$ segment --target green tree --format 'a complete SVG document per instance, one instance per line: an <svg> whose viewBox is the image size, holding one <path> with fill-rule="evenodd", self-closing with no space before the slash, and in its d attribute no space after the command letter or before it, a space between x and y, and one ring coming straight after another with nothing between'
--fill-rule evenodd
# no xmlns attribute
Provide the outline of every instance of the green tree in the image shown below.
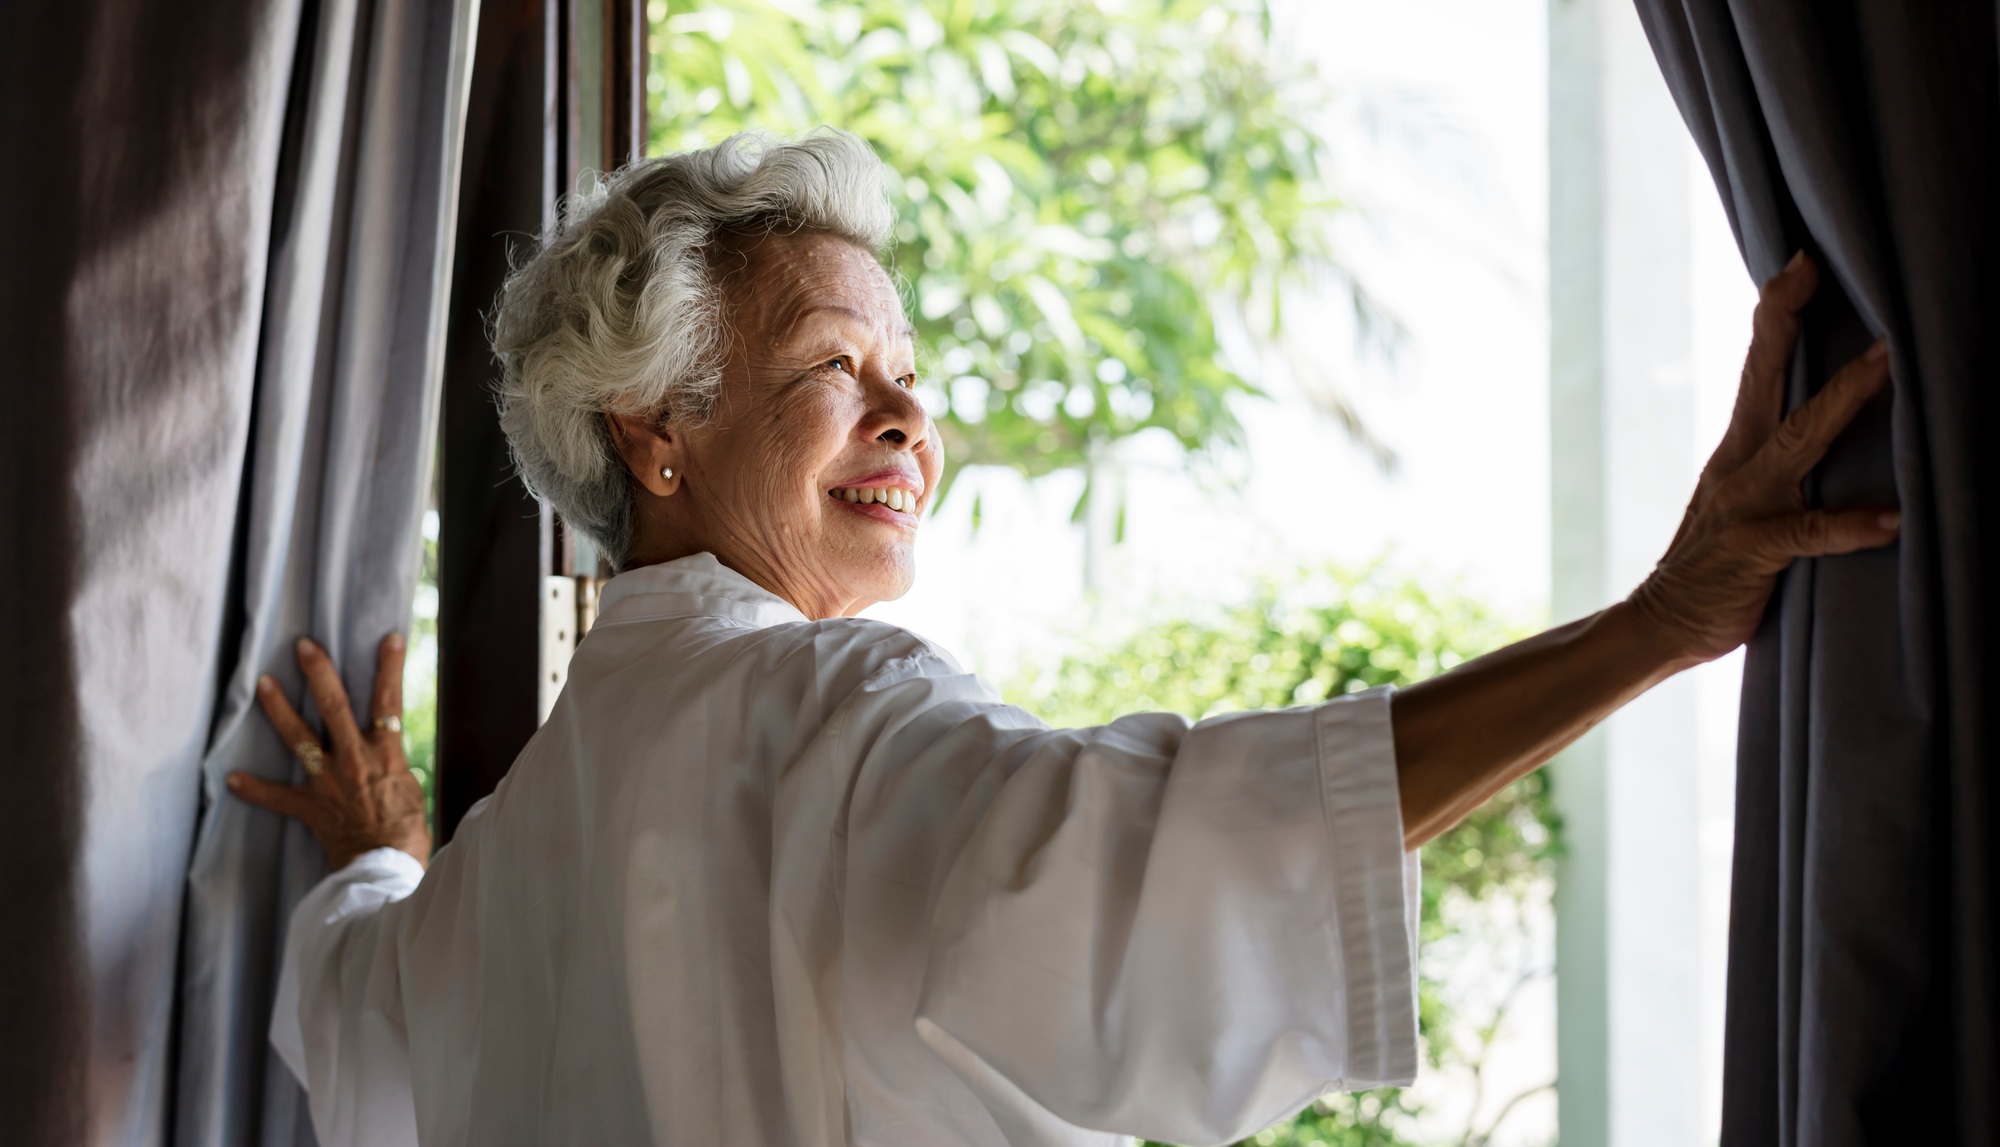
<svg viewBox="0 0 2000 1147"><path fill-rule="evenodd" d="M1521 635L1463 595L1433 592L1377 568L1357 573L1320 569L1283 583L1268 583L1244 603L1149 625L1119 640L1076 650L1051 665L1031 668L1009 688L1010 698L1056 725L1099 724L1136 711L1175 711L1195 719L1227 712L1311 703L1381 685L1410 685ZM1423 847L1419 938L1426 947L1454 931L1453 907L1504 896L1521 902L1553 878L1558 826L1545 774L1537 772L1511 785L1456 827ZM1249 1142L1267 1147L1389 1147L1400 1142L1414 1112L1400 1092L1328 1096L1306 1109L1293 1124L1264 1132ZM1419 1023L1430 1065L1467 1068L1476 1086L1508 1001L1481 1017L1456 1014L1437 979L1419 974ZM1465 1129L1463 1142L1481 1143L1495 1128Z"/></svg>
<svg viewBox="0 0 2000 1147"><path fill-rule="evenodd" d="M1283 331L1285 288L1313 278L1351 284L1334 258L1327 227L1342 205L1327 183L1327 145L1308 125L1328 92L1308 70L1283 62L1262 0L652 0L651 145L656 152L705 145L743 128L795 133L824 122L867 138L901 179L891 190L899 213L895 255L939 395L937 417L955 464L1004 464L1031 475L1092 466L1112 442L1146 430L1164 430L1194 455L1213 455L1241 444L1230 401L1259 391L1221 356L1214 308L1225 308L1265 341Z"/></svg>

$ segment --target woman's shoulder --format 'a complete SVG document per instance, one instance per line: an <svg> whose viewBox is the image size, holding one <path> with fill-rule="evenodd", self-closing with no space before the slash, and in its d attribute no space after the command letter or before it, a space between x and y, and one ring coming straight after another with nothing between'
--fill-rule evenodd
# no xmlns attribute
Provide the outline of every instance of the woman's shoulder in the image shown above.
<svg viewBox="0 0 2000 1147"><path fill-rule="evenodd" d="M826 714L863 698L908 700L920 705L953 698L997 702L997 696L941 646L901 626L873 619L844 618L759 625L707 618L667 622L671 630L647 632L634 625L607 642L594 632L578 651L590 654L572 665L567 691L577 704L628 707L662 695L662 687L680 699L782 695L794 697L796 712Z"/></svg>
<svg viewBox="0 0 2000 1147"><path fill-rule="evenodd" d="M766 632L793 657L809 660L821 673L853 681L856 686L889 678L912 677L969 677L949 651L917 633L888 622L864 618L836 618L778 627Z"/></svg>
<svg viewBox="0 0 2000 1147"><path fill-rule="evenodd" d="M760 690L796 690L809 709L830 713L846 705L928 708L942 702L963 701L983 706L1001 703L997 692L963 667L948 650L923 636L892 623L866 618L836 618L777 625L737 634L728 640L727 669L718 663L715 668L733 680Z"/></svg>

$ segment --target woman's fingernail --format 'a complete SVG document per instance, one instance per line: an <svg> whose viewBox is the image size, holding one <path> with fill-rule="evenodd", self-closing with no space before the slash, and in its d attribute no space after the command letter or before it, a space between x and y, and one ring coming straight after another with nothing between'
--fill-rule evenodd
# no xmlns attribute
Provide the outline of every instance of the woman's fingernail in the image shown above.
<svg viewBox="0 0 2000 1147"><path fill-rule="evenodd" d="M268 693L276 688L276 682L269 674L264 675L260 675L256 682L256 688L259 693Z"/></svg>
<svg viewBox="0 0 2000 1147"><path fill-rule="evenodd" d="M1876 340L1864 354L1865 360L1871 363L1879 362L1887 357L1888 349L1886 338Z"/></svg>
<svg viewBox="0 0 2000 1147"><path fill-rule="evenodd" d="M241 776L235 773L226 775L225 782L228 788L233 791L240 790L243 783Z"/></svg>
<svg viewBox="0 0 2000 1147"><path fill-rule="evenodd" d="M404 635L398 631L388 635L388 641L391 648L400 650L404 646L405 640Z"/></svg>
<svg viewBox="0 0 2000 1147"><path fill-rule="evenodd" d="M312 652L314 648L314 644L309 637L300 637L297 641L296 648L299 653L303 654Z"/></svg>
<svg viewBox="0 0 2000 1147"><path fill-rule="evenodd" d="M1900 513L1895 511L1881 513L1878 519L1880 526L1886 530L1898 530L1900 525Z"/></svg>
<svg viewBox="0 0 2000 1147"><path fill-rule="evenodd" d="M1784 271L1790 271L1795 270L1802 264L1805 257L1805 252L1801 248L1792 256L1785 266Z"/></svg>

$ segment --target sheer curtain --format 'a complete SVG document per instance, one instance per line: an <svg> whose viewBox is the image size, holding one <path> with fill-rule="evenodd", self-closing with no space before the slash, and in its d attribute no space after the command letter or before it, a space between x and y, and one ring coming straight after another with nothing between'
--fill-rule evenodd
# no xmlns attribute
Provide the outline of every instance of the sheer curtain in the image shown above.
<svg viewBox="0 0 2000 1147"><path fill-rule="evenodd" d="M0 1016L5 1122L27 1142L236 1144L312 1142L300 1093L264 1039L276 960L289 907L322 872L315 846L301 830L225 797L221 777L236 767L284 777L297 767L253 710L253 680L269 671L298 693L290 646L304 632L321 637L365 694L376 639L406 621L430 465L459 148L476 0L85 0L9 7L0 16L0 93L4 91L0 324L15 365L0 396L0 513L10 557L0 628L11 654L0 693L0 738L19 783L0 806L5 917L10 923Z"/></svg>
<svg viewBox="0 0 2000 1147"><path fill-rule="evenodd" d="M2000 887L1993 669L1996 503L1981 485L1981 453L1995 441L2000 295L1992 270L2000 245L2000 52L1994 4L1914 0L1639 0L1638 7L1670 86L1719 187L1751 274L1762 282L1800 247L1818 256L1825 274L1793 365L1794 404L1878 334L1890 338L1894 392L1868 411L1812 478L1811 494L1827 506L1901 502L1904 536L1892 550L1801 563L1789 573L1746 661L1740 745L1725 1055L1723 1143L1761 1146L2000 1142L2000 964L1993 945Z"/></svg>

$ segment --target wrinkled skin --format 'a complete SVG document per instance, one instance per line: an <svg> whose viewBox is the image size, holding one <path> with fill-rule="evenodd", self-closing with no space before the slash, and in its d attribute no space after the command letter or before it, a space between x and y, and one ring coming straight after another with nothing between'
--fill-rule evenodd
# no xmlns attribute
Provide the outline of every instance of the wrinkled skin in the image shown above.
<svg viewBox="0 0 2000 1147"><path fill-rule="evenodd" d="M1900 515L1892 505L1830 511L1807 506L1802 483L1853 419L1889 382L1888 345L1879 341L1836 373L1811 400L1787 416L1783 410L1786 382L1803 310L1820 283L1816 262L1801 254L1762 288L1731 423L1703 471L1675 538L1653 573L1631 596L1631 602L1680 643L1685 657L1698 664L1724 655L1750 639L1781 574L1796 558L1841 554L1887 545L1899 535Z"/></svg>
<svg viewBox="0 0 2000 1147"><path fill-rule="evenodd" d="M943 466L935 428L913 392L916 378L911 331L893 284L874 256L849 242L822 234L796 233L723 241L714 263L724 291L729 332L722 386L710 417L682 425L650 413L605 415L634 490L635 524L628 569L706 552L816 619L845 616L905 593L914 579L914 544L921 515L928 508ZM336 869L375 847L395 847L427 861L431 847L421 789L409 771L398 733L372 727L372 719L401 713L402 637L392 633L382 643L369 732L359 729L334 667L319 646L301 639L298 659L329 734L323 772L294 787L238 772L229 777L230 790L252 804L299 819L315 834ZM321 742L268 676L259 681L258 699L287 746ZM844 502L829 491L862 485L907 490L915 503L905 512Z"/></svg>
<svg viewBox="0 0 2000 1147"><path fill-rule="evenodd" d="M916 380L911 332L892 282L872 254L823 233L760 236L718 257L731 331L722 386L712 417L685 427L630 414L609 416L613 437L637 490L632 565L651 564L705 551L814 618L845 616L905 593L913 581L917 516L871 512L828 495L842 485L889 485L895 473L926 509L942 469L938 435L912 390Z"/></svg>
<svg viewBox="0 0 2000 1147"><path fill-rule="evenodd" d="M334 664L319 645L303 637L297 644L296 657L329 735L322 772L295 786L270 781L241 771L227 777L231 792L254 805L298 819L314 834L335 870L343 867L358 855L379 847L394 847L427 863L432 847L421 786L407 766L400 732L375 726L375 719L401 716L405 642L400 633L391 633L380 642L375 688L370 700L370 727L364 732L358 725ZM267 675L257 682L257 699L286 746L320 745L320 739L295 710L275 680Z"/></svg>

